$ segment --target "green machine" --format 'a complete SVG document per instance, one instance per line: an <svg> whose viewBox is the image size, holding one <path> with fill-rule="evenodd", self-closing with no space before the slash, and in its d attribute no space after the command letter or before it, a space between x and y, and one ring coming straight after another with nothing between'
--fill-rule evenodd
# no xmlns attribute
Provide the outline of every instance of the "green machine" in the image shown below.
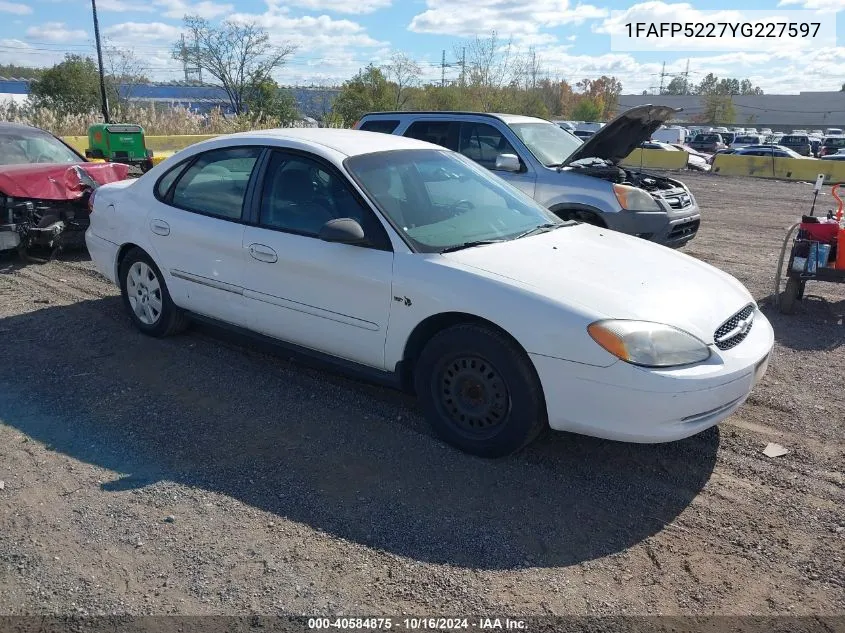
<svg viewBox="0 0 845 633"><path fill-rule="evenodd" d="M117 162L137 166L144 172L153 166L152 160L153 154L151 150L147 150L145 144L144 130L140 125L130 124L113 124L99 123L90 126L88 130L88 148L85 152L86 157L90 159L99 159L108 162Z"/></svg>

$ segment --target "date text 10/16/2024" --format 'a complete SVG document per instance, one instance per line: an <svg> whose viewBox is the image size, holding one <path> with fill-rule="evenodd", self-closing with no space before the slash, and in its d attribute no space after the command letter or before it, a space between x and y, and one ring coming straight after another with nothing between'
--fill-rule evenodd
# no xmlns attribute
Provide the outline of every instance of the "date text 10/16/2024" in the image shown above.
<svg viewBox="0 0 845 633"><path fill-rule="evenodd" d="M505 618L435 618L412 617L394 618L361 618L350 617L346 618L309 618L307 623L308 629L315 630L392 630L404 631L425 630L508 630L523 631L527 629L527 624L524 620Z"/></svg>

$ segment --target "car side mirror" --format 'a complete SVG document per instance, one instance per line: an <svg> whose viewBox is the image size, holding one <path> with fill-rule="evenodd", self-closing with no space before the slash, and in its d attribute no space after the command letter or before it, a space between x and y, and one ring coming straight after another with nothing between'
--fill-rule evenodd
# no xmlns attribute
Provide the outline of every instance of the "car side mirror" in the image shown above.
<svg viewBox="0 0 845 633"><path fill-rule="evenodd" d="M495 169L498 170L512 172L519 172L521 169L521 165L518 157L514 154L500 154L496 156Z"/></svg>
<svg viewBox="0 0 845 633"><path fill-rule="evenodd" d="M339 218L330 220L323 225L318 234L319 239L324 241L349 244L361 244L366 242L364 230L356 220L349 218Z"/></svg>

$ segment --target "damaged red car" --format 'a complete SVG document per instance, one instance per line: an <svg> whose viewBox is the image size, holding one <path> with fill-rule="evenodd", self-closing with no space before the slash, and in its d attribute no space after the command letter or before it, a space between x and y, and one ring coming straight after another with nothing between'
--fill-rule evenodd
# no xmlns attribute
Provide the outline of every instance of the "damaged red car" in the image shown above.
<svg viewBox="0 0 845 633"><path fill-rule="evenodd" d="M34 248L45 249L54 254L66 246L84 246L84 233L89 224L89 203L94 191L101 185L128 178L129 167L125 164L90 162L62 141L44 130L23 124L0 123L0 251L16 249L25 254Z"/></svg>

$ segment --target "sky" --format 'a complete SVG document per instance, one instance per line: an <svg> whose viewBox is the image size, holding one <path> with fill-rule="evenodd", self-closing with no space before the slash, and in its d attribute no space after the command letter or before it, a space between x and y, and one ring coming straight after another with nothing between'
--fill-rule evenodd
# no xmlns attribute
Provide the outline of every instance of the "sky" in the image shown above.
<svg viewBox="0 0 845 633"><path fill-rule="evenodd" d="M532 47L544 75L574 82L609 74L618 77L626 94L656 90L660 84L689 69L689 83L698 83L709 71L720 77L749 78L767 93L792 94L802 91L839 90L845 79L845 16L845 0L744 0L742 9L779 17L783 11L803 10L799 17L821 23L830 37L768 42L755 40L741 52L704 39L686 40L682 46L667 47L668 38L639 40L639 46L624 46L624 24L633 21L696 22L706 18L699 12L718 10L727 21L747 19L736 10L736 1L713 0L678 3L669 1L628 2L589 0L97 0L101 34L110 45L131 50L140 61L145 74L156 81L183 79L181 64L171 58L170 47L180 38L183 15L196 14L216 23L222 20L252 21L266 28L275 44L293 44L297 49L275 78L283 85L323 85L343 82L369 63L382 64L398 51L419 62L426 79L440 80L442 51L446 50L446 79L459 76L458 60L463 47L477 37L488 37L494 30L501 42L511 41L514 50L525 51ZM67 53L95 54L90 0L0 0L0 62L37 67L55 64Z"/></svg>

